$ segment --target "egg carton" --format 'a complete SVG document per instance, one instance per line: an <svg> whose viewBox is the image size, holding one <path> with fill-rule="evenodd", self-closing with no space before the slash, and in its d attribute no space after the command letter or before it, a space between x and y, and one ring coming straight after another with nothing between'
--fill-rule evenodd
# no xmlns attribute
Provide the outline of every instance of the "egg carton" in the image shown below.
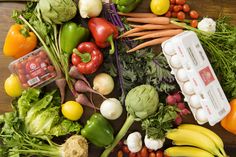
<svg viewBox="0 0 236 157"><path fill-rule="evenodd" d="M230 106L228 101L216 76L213 69L201 44L196 34L192 31L185 31L177 35L162 43L162 49L167 61L171 68L171 73L175 76L176 80L179 85L184 96L184 100L188 105L196 121L200 124L208 123L212 126L222 120L230 111Z"/></svg>

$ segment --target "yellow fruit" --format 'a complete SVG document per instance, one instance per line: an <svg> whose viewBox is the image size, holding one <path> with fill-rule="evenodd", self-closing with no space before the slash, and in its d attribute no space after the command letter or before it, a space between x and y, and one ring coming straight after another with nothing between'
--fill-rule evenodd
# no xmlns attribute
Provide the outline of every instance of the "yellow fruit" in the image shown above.
<svg viewBox="0 0 236 157"><path fill-rule="evenodd" d="M5 91L9 96L13 97L17 97L21 95L23 90L21 86L21 83L17 75L13 74L12 74L5 80L4 87Z"/></svg>
<svg viewBox="0 0 236 157"><path fill-rule="evenodd" d="M161 15L165 14L168 10L170 6L170 1L168 0L151 0L150 7L152 12L157 15Z"/></svg>
<svg viewBox="0 0 236 157"><path fill-rule="evenodd" d="M63 104L61 109L63 116L70 120L74 121L79 120L83 113L83 109L81 105L78 103L74 101L67 101L67 102Z"/></svg>

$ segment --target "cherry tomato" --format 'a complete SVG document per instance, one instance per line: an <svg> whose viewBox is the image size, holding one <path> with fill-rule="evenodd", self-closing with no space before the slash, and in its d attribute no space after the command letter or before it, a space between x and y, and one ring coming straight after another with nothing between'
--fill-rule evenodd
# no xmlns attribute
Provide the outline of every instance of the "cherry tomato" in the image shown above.
<svg viewBox="0 0 236 157"><path fill-rule="evenodd" d="M23 82L23 84L27 82L27 77L26 79L25 75L20 75L22 74L18 75L18 76L20 80L22 84Z"/></svg>
<svg viewBox="0 0 236 157"><path fill-rule="evenodd" d="M186 3L186 0L176 0L176 4L182 5Z"/></svg>
<svg viewBox="0 0 236 157"><path fill-rule="evenodd" d="M171 11L168 11L165 15L165 17L171 17Z"/></svg>
<svg viewBox="0 0 236 157"><path fill-rule="evenodd" d="M171 14L172 17L177 17L177 12L172 12L172 16Z"/></svg>
<svg viewBox="0 0 236 157"><path fill-rule="evenodd" d="M40 51L38 55L43 59L47 58L47 54L43 51Z"/></svg>
<svg viewBox="0 0 236 157"><path fill-rule="evenodd" d="M35 63L36 61L39 65L42 61L42 58L41 57L37 57L36 59L35 57Z"/></svg>
<svg viewBox="0 0 236 157"><path fill-rule="evenodd" d="M140 152L141 156L142 157L148 157L148 151L146 147L144 146L141 150Z"/></svg>
<svg viewBox="0 0 236 157"><path fill-rule="evenodd" d="M156 157L156 154L154 152L150 152L152 153L149 153L149 157Z"/></svg>
<svg viewBox="0 0 236 157"><path fill-rule="evenodd" d="M194 10L191 10L190 13L190 17L194 19L197 19L199 16L198 12Z"/></svg>
<svg viewBox="0 0 236 157"><path fill-rule="evenodd" d="M135 153L129 152L129 157L137 157L137 153Z"/></svg>
<svg viewBox="0 0 236 157"><path fill-rule="evenodd" d="M23 69L19 69L17 70L18 74L20 74L24 75L25 74L25 70Z"/></svg>
<svg viewBox="0 0 236 157"><path fill-rule="evenodd" d="M39 68L39 64L33 60L31 61L30 61L26 63L26 67L24 68L26 68L26 72L28 72L28 73L37 69L38 66Z"/></svg>
<svg viewBox="0 0 236 157"><path fill-rule="evenodd" d="M173 8L174 13L175 12L179 12L181 8L180 7L179 5L175 5Z"/></svg>
<svg viewBox="0 0 236 157"><path fill-rule="evenodd" d="M195 28L197 27L198 23L198 21L196 20L192 20L190 23L191 26Z"/></svg>
<svg viewBox="0 0 236 157"><path fill-rule="evenodd" d="M178 5L180 11L183 10L183 6L182 5Z"/></svg>
<svg viewBox="0 0 236 157"><path fill-rule="evenodd" d="M176 2L176 0L170 0L170 4L175 4Z"/></svg>
<svg viewBox="0 0 236 157"><path fill-rule="evenodd" d="M23 64L20 62L19 62L15 64L15 68L18 70L23 68Z"/></svg>
<svg viewBox="0 0 236 157"><path fill-rule="evenodd" d="M169 11L173 11L174 5L172 3L169 8Z"/></svg>
<svg viewBox="0 0 236 157"><path fill-rule="evenodd" d="M123 152L128 154L130 152L128 148L128 146L124 145L123 147L122 145L122 150Z"/></svg>
<svg viewBox="0 0 236 157"><path fill-rule="evenodd" d="M80 57L74 53L72 55L72 64L76 66L80 63Z"/></svg>
<svg viewBox="0 0 236 157"><path fill-rule="evenodd" d="M180 20L184 20L185 18L185 13L181 11L177 13L177 18Z"/></svg>
<svg viewBox="0 0 236 157"><path fill-rule="evenodd" d="M156 152L156 157L163 157L164 155L163 151L159 150Z"/></svg>
<svg viewBox="0 0 236 157"><path fill-rule="evenodd" d="M117 157L123 157L123 153L120 149L117 154Z"/></svg>
<svg viewBox="0 0 236 157"><path fill-rule="evenodd" d="M52 78L57 76L57 74L58 73L54 72L50 74L50 78L51 76Z"/></svg>
<svg viewBox="0 0 236 157"><path fill-rule="evenodd" d="M190 10L190 6L188 4L184 4L183 7L183 11L185 12L189 12Z"/></svg>
<svg viewBox="0 0 236 157"><path fill-rule="evenodd" d="M53 72L55 70L53 66L49 65L51 66L48 66L47 68L49 72Z"/></svg>

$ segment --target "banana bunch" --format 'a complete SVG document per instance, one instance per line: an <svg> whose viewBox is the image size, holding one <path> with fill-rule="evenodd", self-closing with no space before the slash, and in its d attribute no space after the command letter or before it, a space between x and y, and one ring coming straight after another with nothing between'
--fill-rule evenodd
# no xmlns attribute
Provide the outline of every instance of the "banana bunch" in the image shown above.
<svg viewBox="0 0 236 157"><path fill-rule="evenodd" d="M165 154L171 157L215 157L213 156L222 157L227 157L227 156L224 150L224 145L222 139L216 134L212 131L208 129L198 125L190 124L181 124L177 129L173 129L167 132L166 137L169 139L174 140L172 141L175 146L168 148L165 150Z"/></svg>

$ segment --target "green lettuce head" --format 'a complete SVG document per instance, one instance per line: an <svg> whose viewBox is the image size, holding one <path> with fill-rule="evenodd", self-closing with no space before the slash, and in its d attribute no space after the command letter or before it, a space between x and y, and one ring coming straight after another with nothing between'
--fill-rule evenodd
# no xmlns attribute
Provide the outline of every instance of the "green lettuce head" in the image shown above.
<svg viewBox="0 0 236 157"><path fill-rule="evenodd" d="M77 8L75 2L72 0L40 0L38 4L38 8L40 11L44 20L50 23L60 24L67 21L71 20L75 16L77 12Z"/></svg>
<svg viewBox="0 0 236 157"><path fill-rule="evenodd" d="M126 97L125 103L126 105L126 109L131 115L140 119L143 119L156 112L157 108L158 108L159 98L158 94L156 90L153 86L149 85L141 85L139 86L138 86L129 91L129 92Z"/></svg>

